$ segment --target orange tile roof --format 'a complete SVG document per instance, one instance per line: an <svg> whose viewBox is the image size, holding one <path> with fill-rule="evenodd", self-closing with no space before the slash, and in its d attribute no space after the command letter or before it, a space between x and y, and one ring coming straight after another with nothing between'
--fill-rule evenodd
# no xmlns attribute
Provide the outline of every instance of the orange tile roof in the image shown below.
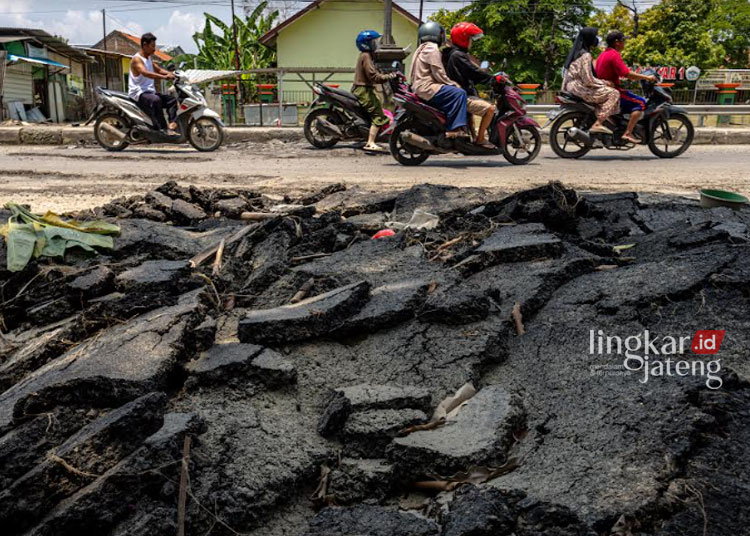
<svg viewBox="0 0 750 536"><path fill-rule="evenodd" d="M162 61L172 61L173 57L157 49L154 54L155 57ZM136 44L140 47L140 37L120 31L118 30L120 34L124 36Z"/></svg>

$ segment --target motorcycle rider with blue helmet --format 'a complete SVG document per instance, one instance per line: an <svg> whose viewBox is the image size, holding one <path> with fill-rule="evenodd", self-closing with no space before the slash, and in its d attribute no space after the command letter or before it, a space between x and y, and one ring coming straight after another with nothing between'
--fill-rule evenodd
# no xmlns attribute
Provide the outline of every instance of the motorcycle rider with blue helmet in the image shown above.
<svg viewBox="0 0 750 536"><path fill-rule="evenodd" d="M355 68L355 73L352 92L358 99L370 116L371 122L368 139L364 149L369 151L386 152L384 148L378 145L375 141L380 128L388 123L388 119L383 111L382 103L375 90L375 86L383 83L395 77L394 73L389 74L381 73L374 64L373 53L377 48L381 34L374 30L366 30L357 34L356 45L360 52Z"/></svg>

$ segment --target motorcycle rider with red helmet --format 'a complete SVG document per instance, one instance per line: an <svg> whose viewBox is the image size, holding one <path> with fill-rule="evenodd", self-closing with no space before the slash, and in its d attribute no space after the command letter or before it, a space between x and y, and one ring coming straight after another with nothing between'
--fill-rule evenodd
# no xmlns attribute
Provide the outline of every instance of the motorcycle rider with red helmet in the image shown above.
<svg viewBox="0 0 750 536"><path fill-rule="evenodd" d="M451 30L450 34L452 46L445 49L443 53L443 61L447 75L461 86L467 92L467 109L470 114L476 115L482 118L475 142L476 144L489 149L496 148L490 142L486 141L486 133L496 109L493 104L480 98L474 84L489 84L492 78L491 74L481 69L470 55L469 51L473 42L483 37L483 31L475 24L468 22L462 22L455 25Z"/></svg>

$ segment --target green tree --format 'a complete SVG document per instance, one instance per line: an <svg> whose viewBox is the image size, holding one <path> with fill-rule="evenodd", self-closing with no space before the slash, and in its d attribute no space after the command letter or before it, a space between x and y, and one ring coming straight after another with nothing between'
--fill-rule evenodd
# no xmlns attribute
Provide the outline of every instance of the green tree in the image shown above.
<svg viewBox="0 0 750 536"><path fill-rule="evenodd" d="M261 2L250 14L243 18L236 16L235 21L239 54L239 66L241 70L269 67L275 59L275 52L259 42L260 37L273 27L278 16L278 11L266 12L267 2ZM232 70L236 68L235 50L232 27L211 14L205 13L206 21L203 31L197 33L192 36L199 51L195 57L198 68L224 70Z"/></svg>
<svg viewBox="0 0 750 536"><path fill-rule="evenodd" d="M715 41L723 46L725 53L725 67L746 68L750 67L750 2L746 0L713 0L714 8L709 23L714 32Z"/></svg>
<svg viewBox="0 0 750 536"><path fill-rule="evenodd" d="M716 32L712 25L718 0L664 0L643 13L641 17L641 30L638 36L629 40L623 54L624 59L630 63L642 65L697 65L703 69L718 67L724 64L725 50L722 44L715 40Z"/></svg>
<svg viewBox="0 0 750 536"><path fill-rule="evenodd" d="M625 35L632 36L634 32L634 19L632 14L633 13L618 3L611 11L601 10L596 10L586 25L595 27L599 29L599 34L602 40L610 30L621 30Z"/></svg>
<svg viewBox="0 0 750 536"><path fill-rule="evenodd" d="M472 50L473 55L496 63L505 63L505 68L517 82L543 82L545 88L560 82L561 68L578 29L588 20L594 9L592 0L578 0L574 3L564 0L508 0L501 2L488 2L484 0L478 0L456 12L439 11L433 17L449 29L452 24L461 20L467 20L480 26L485 31L485 38L477 43Z"/></svg>

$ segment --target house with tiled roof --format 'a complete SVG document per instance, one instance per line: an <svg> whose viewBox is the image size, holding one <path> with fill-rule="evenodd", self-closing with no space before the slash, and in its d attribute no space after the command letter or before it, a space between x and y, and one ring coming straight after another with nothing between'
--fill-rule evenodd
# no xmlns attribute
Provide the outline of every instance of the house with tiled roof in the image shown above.
<svg viewBox="0 0 750 536"><path fill-rule="evenodd" d="M119 30L113 30L104 38L92 46L93 49L105 50L131 56L140 51L140 36L136 36ZM154 54L154 60L158 63L166 64L172 60L172 57L158 48ZM157 48L159 43L157 34Z"/></svg>
<svg viewBox="0 0 750 536"><path fill-rule="evenodd" d="M277 54L277 64L279 68L348 68L353 69L359 53L355 45L355 38L360 31L370 29L382 32L384 25L384 4L382 0L316 0L308 3L305 7L270 30L259 39L262 44L275 50ZM403 47L411 45L411 51L415 50L420 19L393 1L392 36L396 44ZM284 99L291 101L304 102L303 94L310 98L310 90L296 75L288 74L284 76ZM349 89L354 74L338 74L330 80L341 85L342 89ZM405 62L408 70L411 58L407 58Z"/></svg>

